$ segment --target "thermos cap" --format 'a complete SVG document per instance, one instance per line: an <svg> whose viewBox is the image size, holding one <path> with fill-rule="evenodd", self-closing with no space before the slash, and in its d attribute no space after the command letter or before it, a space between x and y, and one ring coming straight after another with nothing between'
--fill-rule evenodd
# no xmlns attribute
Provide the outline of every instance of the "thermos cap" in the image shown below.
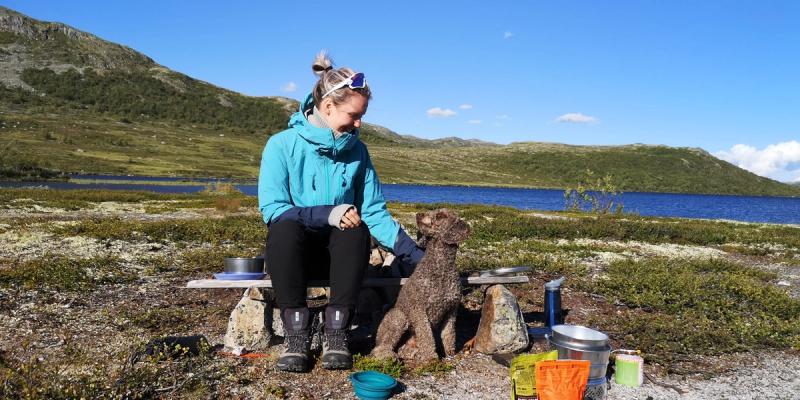
<svg viewBox="0 0 800 400"><path fill-rule="evenodd" d="M562 278L555 279L546 283L545 285L545 289L548 290L559 290L562 283L565 279L565 277L560 277Z"/></svg>

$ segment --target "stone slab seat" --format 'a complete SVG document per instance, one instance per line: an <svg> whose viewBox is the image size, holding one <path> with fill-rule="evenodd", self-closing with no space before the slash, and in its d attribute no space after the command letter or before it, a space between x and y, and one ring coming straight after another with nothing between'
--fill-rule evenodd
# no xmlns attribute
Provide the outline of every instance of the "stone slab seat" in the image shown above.
<svg viewBox="0 0 800 400"><path fill-rule="evenodd" d="M228 324L224 340L225 348L239 355L243 349L250 351L257 351L269 349L275 336L284 336L279 310L273 308L272 296L267 294L272 292L272 283L271 279L251 280L230 280L202 279L187 282L186 288L203 289L229 289L233 288L246 289L242 298L232 312ZM489 277L464 277L460 278L462 286L529 283L528 276L491 276ZM362 283L362 288L396 288L406 283L409 278L373 277L366 277ZM308 283L308 288L324 288L329 286L329 280L313 280ZM319 349L321 345L321 329L313 335L312 349Z"/></svg>
<svg viewBox="0 0 800 400"><path fill-rule="evenodd" d="M272 281L269 279L253 280L231 280L201 279L187 282L186 288L208 289L241 288L249 288L253 287L262 288L272 288ZM478 277L461 277L461 284L465 286L523 283L529 283L529 277L524 276L500 276ZM372 277L370 278L365 278L362 283L362 287L384 287L399 286L405 284L408 278L380 278ZM309 281L308 287L328 287L328 281Z"/></svg>

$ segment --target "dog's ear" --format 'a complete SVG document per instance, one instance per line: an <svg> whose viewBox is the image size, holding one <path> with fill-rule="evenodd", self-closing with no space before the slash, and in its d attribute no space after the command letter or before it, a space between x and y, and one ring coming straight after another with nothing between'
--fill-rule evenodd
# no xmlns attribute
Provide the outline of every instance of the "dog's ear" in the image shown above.
<svg viewBox="0 0 800 400"><path fill-rule="evenodd" d="M423 213L416 213L416 220L419 231L423 236L431 236L435 234L433 225L434 221L432 215L431 217L431 212L427 212Z"/></svg>
<svg viewBox="0 0 800 400"><path fill-rule="evenodd" d="M469 226L465 221L461 219L453 212L449 210L442 210L444 211L440 214L444 220L440 226L440 229L445 229L441 234L441 238L445 243L452 244L458 244L466 239L469 235L471 230Z"/></svg>

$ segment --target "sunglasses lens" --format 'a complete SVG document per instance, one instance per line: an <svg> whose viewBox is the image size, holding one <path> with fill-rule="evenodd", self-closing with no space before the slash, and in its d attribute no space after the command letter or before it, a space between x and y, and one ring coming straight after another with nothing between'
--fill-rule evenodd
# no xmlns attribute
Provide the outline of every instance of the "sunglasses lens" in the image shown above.
<svg viewBox="0 0 800 400"><path fill-rule="evenodd" d="M352 82L350 85L351 88L361 88L365 87L365 77L363 73L357 73L351 78Z"/></svg>

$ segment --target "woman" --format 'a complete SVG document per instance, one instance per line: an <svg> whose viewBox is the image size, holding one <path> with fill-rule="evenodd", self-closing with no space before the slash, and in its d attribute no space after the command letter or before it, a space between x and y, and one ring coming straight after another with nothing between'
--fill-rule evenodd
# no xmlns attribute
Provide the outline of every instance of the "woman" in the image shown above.
<svg viewBox="0 0 800 400"><path fill-rule="evenodd" d="M371 95L365 76L348 68L334 69L330 58L323 52L316 57L311 68L319 78L311 93L290 120L288 129L272 136L267 143L262 156L258 188L259 208L269 228L266 250L266 258L286 334L286 348L277 362L278 370L304 372L308 367L310 340L310 315L306 302L307 280L321 276L330 278L330 298L325 311L324 336L322 362L325 369L349 369L352 365L352 358L348 348L348 329L368 260L371 235L385 248L390 248L405 264L416 265L424 253L391 217L387 210L379 182L365 145L358 138L361 120L366 112Z"/></svg>

